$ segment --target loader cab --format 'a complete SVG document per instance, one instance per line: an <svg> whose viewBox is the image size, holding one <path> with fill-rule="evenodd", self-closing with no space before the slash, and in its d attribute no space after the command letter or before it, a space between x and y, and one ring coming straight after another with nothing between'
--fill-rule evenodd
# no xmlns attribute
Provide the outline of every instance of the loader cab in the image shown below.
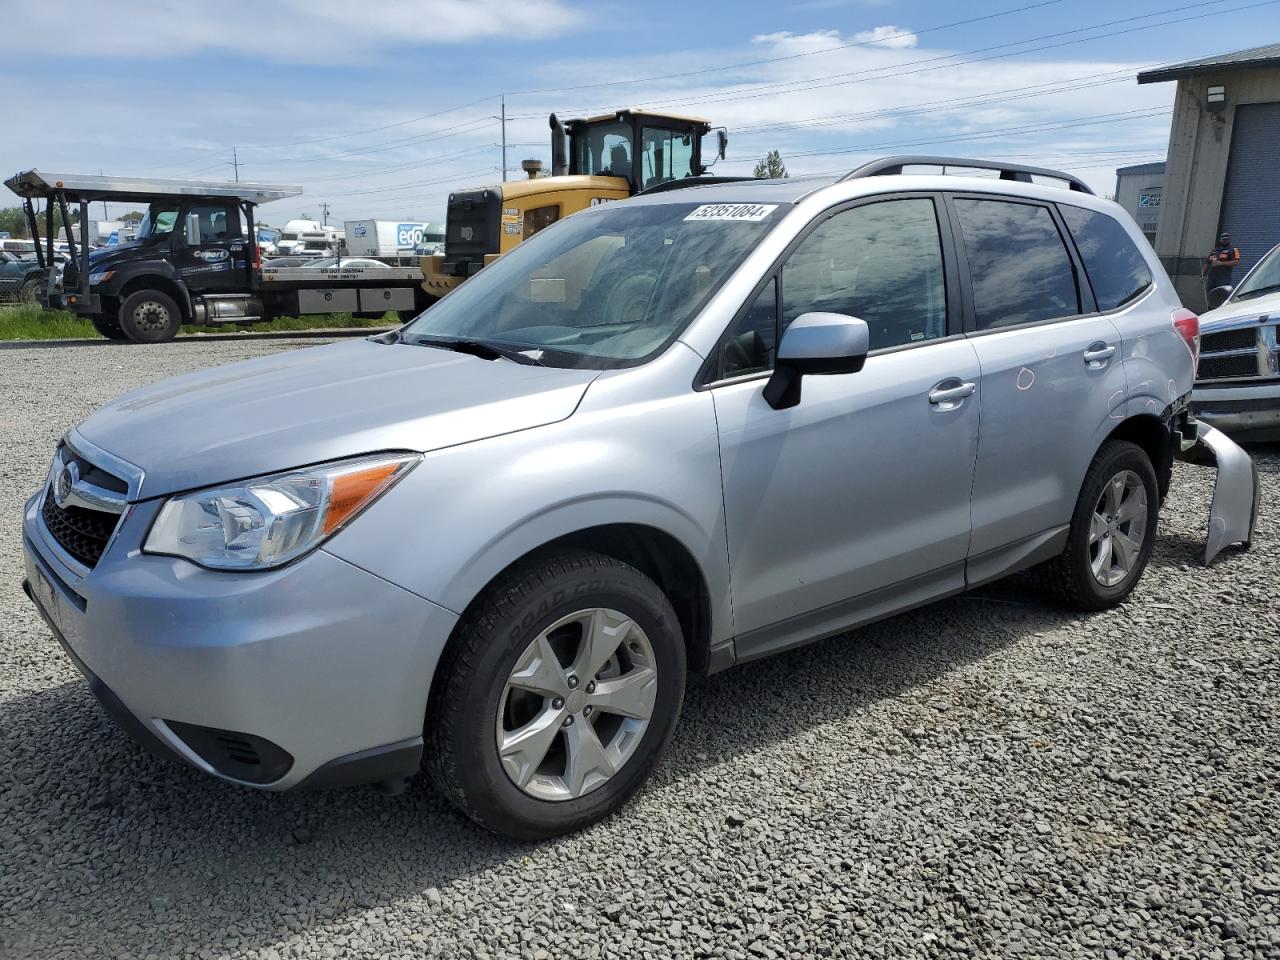
<svg viewBox="0 0 1280 960"><path fill-rule="evenodd" d="M571 120L561 125L552 117L553 151L562 128L568 138L567 169L552 171L560 174L618 177L627 181L631 192L638 192L669 181L702 175L706 169L702 161L702 139L712 129L709 121L699 118L632 110L622 110L592 118Z"/></svg>

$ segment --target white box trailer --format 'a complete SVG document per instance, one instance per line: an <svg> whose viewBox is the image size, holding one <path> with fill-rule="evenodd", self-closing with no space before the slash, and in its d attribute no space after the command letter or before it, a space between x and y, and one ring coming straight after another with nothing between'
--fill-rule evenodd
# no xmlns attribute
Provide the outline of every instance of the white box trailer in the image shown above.
<svg viewBox="0 0 1280 960"><path fill-rule="evenodd" d="M390 257L411 255L422 242L430 224L423 222L407 222L390 220L369 219L344 222L344 227L347 256Z"/></svg>

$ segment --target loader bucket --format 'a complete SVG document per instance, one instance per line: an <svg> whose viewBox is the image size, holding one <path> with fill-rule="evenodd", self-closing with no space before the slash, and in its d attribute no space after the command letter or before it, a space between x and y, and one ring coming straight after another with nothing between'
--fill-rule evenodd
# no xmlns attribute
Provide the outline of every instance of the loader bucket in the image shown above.
<svg viewBox="0 0 1280 960"><path fill-rule="evenodd" d="M1217 472L1210 514L1204 561L1206 567L1227 546L1240 542L1247 548L1252 540L1257 514L1259 491L1256 467L1251 458L1241 447L1220 431L1204 423L1193 423L1196 430L1194 438L1183 438L1177 458L1186 462L1215 467Z"/></svg>

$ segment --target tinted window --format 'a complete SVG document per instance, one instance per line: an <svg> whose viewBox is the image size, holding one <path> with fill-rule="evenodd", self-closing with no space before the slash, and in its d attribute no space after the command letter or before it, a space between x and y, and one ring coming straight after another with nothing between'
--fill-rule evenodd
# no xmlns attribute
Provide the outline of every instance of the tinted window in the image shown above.
<svg viewBox="0 0 1280 960"><path fill-rule="evenodd" d="M933 201L924 197L872 203L839 213L818 226L787 259L782 270L783 328L803 313L814 311L841 313L863 319L869 325L871 350L898 346L946 336L946 295L939 230Z"/></svg>
<svg viewBox="0 0 1280 960"><path fill-rule="evenodd" d="M555 222L559 219L560 209L558 203L532 209L525 212L523 222L523 234L522 239L526 239L535 233Z"/></svg>
<svg viewBox="0 0 1280 960"><path fill-rule="evenodd" d="M990 200L955 199L955 206L962 230L973 290L976 326L979 330L1069 316L1081 313L1071 260L1048 207L1030 204Z"/></svg>
<svg viewBox="0 0 1280 960"><path fill-rule="evenodd" d="M1104 311L1114 309L1132 300L1151 284L1152 278L1148 265L1124 228L1110 216L1074 206L1060 205L1060 210L1079 251L1099 309Z"/></svg>

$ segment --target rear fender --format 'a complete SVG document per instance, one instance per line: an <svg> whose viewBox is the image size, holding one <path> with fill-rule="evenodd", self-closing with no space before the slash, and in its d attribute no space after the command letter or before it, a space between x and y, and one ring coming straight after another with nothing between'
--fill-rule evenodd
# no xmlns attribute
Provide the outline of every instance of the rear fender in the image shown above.
<svg viewBox="0 0 1280 960"><path fill-rule="evenodd" d="M1207 566L1226 546L1241 542L1247 549L1252 540L1257 516L1259 493L1256 467L1251 458L1244 450L1222 432L1206 424L1189 419L1184 427L1178 428L1176 457L1185 462L1216 468L1217 474L1210 515L1204 562Z"/></svg>

